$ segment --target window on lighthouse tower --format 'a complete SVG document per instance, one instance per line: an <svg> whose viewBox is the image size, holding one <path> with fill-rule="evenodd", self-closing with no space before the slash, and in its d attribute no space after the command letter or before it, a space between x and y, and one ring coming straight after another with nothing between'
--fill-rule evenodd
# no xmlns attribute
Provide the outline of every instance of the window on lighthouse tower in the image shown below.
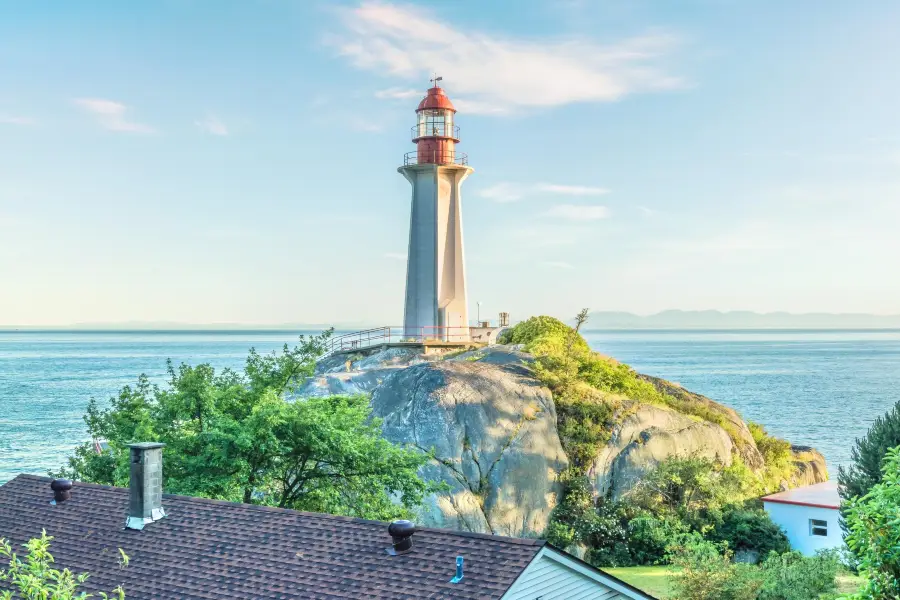
<svg viewBox="0 0 900 600"><path fill-rule="evenodd" d="M428 109L418 112L418 136L445 136L452 137L453 123L453 111L446 109Z"/></svg>

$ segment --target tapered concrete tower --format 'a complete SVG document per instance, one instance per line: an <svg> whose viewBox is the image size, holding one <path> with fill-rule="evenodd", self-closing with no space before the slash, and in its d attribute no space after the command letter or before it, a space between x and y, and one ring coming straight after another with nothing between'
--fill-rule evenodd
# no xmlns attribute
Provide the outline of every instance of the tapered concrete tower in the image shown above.
<svg viewBox="0 0 900 600"><path fill-rule="evenodd" d="M404 321L404 336L451 341L469 341L469 337L461 201L461 184L473 170L469 167L466 155L456 152L455 146L459 141L459 128L454 123L455 108L439 84L441 78L435 76L434 84L416 110L417 123L412 129L412 139L418 150L405 154L403 166L397 170L412 184L412 195Z"/></svg>

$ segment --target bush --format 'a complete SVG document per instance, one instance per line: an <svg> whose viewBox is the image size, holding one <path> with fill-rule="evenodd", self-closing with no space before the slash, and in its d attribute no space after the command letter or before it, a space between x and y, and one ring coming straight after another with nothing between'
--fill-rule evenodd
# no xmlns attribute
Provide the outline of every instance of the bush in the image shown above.
<svg viewBox="0 0 900 600"><path fill-rule="evenodd" d="M849 500L846 512L846 524L848 531L846 542L850 550L858 560L859 574L867 579L867 583L859 593L851 597L855 600L895 600L900 597L900 446L888 451L882 470L881 483L875 484L865 496Z"/></svg>
<svg viewBox="0 0 900 600"><path fill-rule="evenodd" d="M700 541L673 547L670 554L671 562L681 569L673 577L673 585L674 597L680 600L756 600L764 579L758 567L732 562L732 552L725 547L706 541Z"/></svg>
<svg viewBox="0 0 900 600"><path fill-rule="evenodd" d="M627 533L630 543L630 551L632 562L638 565L654 565L666 563L668 549L673 543L684 538L689 532L689 527L677 517L673 515L658 517L648 514L644 514L632 519L627 525Z"/></svg>
<svg viewBox="0 0 900 600"><path fill-rule="evenodd" d="M790 545L784 531L772 521L767 512L761 509L748 509L737 507L730 507L730 509L722 511L721 515L709 535L709 539L718 542L727 542L728 546L737 552L756 552L761 557L765 557L771 552L782 553L790 551Z"/></svg>
<svg viewBox="0 0 900 600"><path fill-rule="evenodd" d="M840 567L840 562L835 551L820 553L812 557L805 557L798 552L774 553L770 554L761 567L764 579L763 585L759 595L759 600L823 600L836 597L836 577Z"/></svg>
<svg viewBox="0 0 900 600"><path fill-rule="evenodd" d="M843 499L848 500L855 497L861 497L868 493L871 488L882 481L882 465L888 450L900 446L900 401L893 408L882 417L877 418L864 437L857 440L851 452L852 464L845 469L842 465L839 469L838 479L841 486L841 495Z"/></svg>

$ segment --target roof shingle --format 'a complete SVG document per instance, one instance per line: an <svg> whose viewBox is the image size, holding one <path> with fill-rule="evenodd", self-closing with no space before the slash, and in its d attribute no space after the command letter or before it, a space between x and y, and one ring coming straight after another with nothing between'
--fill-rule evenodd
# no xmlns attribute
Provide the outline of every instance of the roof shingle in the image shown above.
<svg viewBox="0 0 900 600"><path fill-rule="evenodd" d="M415 533L413 553L390 557L384 550L392 545L386 523L343 517L165 494L163 500L167 516L139 531L124 528L128 499L128 489L75 482L71 499L54 507L48 478L22 474L0 487L0 535L18 545L39 535L42 528L55 538L50 546L58 567L91 574L88 590L109 590L122 583L129 600L261 599L266 600L374 598L385 599L477 599L500 598L540 550L542 541L424 528ZM448 583L455 573L455 559L459 554L465 558L464 580L457 584ZM120 547L130 556L130 565L122 570L118 565Z"/></svg>

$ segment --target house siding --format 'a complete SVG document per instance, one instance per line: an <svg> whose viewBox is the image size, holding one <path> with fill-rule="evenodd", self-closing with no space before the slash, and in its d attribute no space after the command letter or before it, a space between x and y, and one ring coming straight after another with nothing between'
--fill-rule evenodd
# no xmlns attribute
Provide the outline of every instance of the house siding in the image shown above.
<svg viewBox="0 0 900 600"><path fill-rule="evenodd" d="M630 600L630 596L625 596L593 579L581 574L546 555L542 555L528 568L503 597L503 600Z"/></svg>
<svg viewBox="0 0 900 600"><path fill-rule="evenodd" d="M812 555L818 550L835 549L843 547L842 531L840 525L840 517L839 510L833 509L764 501L764 506L773 521L784 529L793 550L799 551L805 555ZM828 522L828 536L814 536L809 533L809 519L822 520Z"/></svg>

